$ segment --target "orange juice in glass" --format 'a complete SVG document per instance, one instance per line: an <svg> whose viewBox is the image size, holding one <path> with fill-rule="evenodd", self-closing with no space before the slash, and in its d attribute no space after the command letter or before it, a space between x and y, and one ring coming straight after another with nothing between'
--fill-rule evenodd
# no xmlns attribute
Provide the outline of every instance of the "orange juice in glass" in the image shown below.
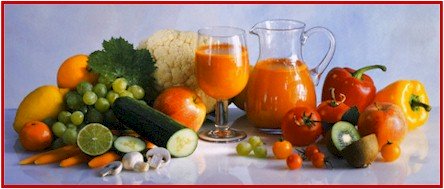
<svg viewBox="0 0 444 189"><path fill-rule="evenodd" d="M198 46L196 50L196 77L200 88L208 95L218 100L217 101L215 111L215 129L203 131L199 132L199 137L204 140L212 142L232 142L241 140L246 137L246 133L242 131L231 129L228 123L228 104L227 100L235 96L241 92L248 82L249 66L247 49L245 43L245 31L241 29L232 27L209 27L198 30Z"/></svg>

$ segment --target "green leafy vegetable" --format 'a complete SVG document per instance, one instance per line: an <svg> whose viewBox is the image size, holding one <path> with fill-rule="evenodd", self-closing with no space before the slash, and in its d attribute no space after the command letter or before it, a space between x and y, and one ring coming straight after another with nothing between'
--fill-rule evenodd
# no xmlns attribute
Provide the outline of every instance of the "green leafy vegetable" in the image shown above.
<svg viewBox="0 0 444 189"><path fill-rule="evenodd" d="M108 41L104 40L102 44L104 50L95 51L89 55L88 65L89 65L93 72L98 73L106 81L111 82L120 77L124 77L128 82L130 86L136 84L148 90L145 91L155 91L155 80L152 76L156 69L155 64L148 50L144 49L136 50L133 45L124 39L120 37L118 38L112 38ZM147 96L147 101L149 102L153 101L156 95L151 94Z"/></svg>

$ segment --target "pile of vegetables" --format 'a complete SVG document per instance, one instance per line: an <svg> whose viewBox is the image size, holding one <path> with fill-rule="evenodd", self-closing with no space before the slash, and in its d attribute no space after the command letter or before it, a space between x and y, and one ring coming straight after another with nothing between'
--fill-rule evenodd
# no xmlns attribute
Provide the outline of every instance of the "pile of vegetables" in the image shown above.
<svg viewBox="0 0 444 189"><path fill-rule="evenodd" d="M22 160L19 164L38 164L59 163L61 167L68 167L84 163L93 168L106 167L99 174L103 176L117 173L119 169L129 167L125 165L127 158L132 159L133 154L148 151L147 156L148 162L140 163L137 170L147 170L147 165L157 169L169 164L155 154L160 153L175 157L183 157L191 155L197 147L198 137L194 130L190 129L174 120L169 116L150 107L162 91L173 85L168 84L161 87L160 82L167 82L161 78L166 75L159 73L167 71L182 79L181 73L191 78L193 73L186 70L178 70L181 65L176 68L166 66L171 64L170 60L159 57L157 61L153 58L148 50L141 48L137 49L125 39L120 37L102 41L103 49L93 52L85 59L81 55L69 61L87 61L88 67L82 68L88 77L74 81L69 79L61 80L61 84L78 82L68 93L63 100L66 105L55 120L51 116L42 123L43 119L28 124L29 135L21 137L22 143L29 141L33 146L37 146L36 151L42 151L51 146L52 150L45 151ZM183 59L182 65L187 65L191 70L194 66L194 47L188 46L188 48L176 48L177 53L181 53L193 59ZM35 135L36 131L34 127L39 127L42 135L48 131L51 135L39 139L41 144L28 140L29 136ZM176 81L174 85L185 85L180 81ZM205 116L205 105L202 110ZM191 82L187 83L191 86L195 85ZM57 138L52 146L53 138ZM157 150L148 150L153 147ZM121 160L122 166L118 165Z"/></svg>

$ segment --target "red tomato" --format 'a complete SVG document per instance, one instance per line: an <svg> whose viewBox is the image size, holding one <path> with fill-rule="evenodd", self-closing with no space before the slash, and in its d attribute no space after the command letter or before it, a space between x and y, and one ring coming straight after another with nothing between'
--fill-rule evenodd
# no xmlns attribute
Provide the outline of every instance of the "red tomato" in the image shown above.
<svg viewBox="0 0 444 189"><path fill-rule="evenodd" d="M304 153L306 158L309 160L311 160L312 155L318 152L320 152L318 147L316 146L318 145L313 144L308 146L307 146Z"/></svg>
<svg viewBox="0 0 444 189"><path fill-rule="evenodd" d="M324 101L317 107L317 111L318 111L323 121L327 123L335 123L341 120L342 116L351 108L349 106L343 103L340 104L336 106L332 106L331 103L333 101Z"/></svg>
<svg viewBox="0 0 444 189"><path fill-rule="evenodd" d="M330 88L331 94L331 100L327 100L322 102L317 108L317 110L319 113L323 122L330 123L335 123L341 120L341 119L345 112L346 112L351 108L343 102L346 100L346 96L344 94L340 94L342 100L338 101L335 96L334 89L335 88Z"/></svg>
<svg viewBox="0 0 444 189"><path fill-rule="evenodd" d="M298 169L302 167L302 158L297 154L293 154L289 156L288 156L286 160L287 165L290 170Z"/></svg>
<svg viewBox="0 0 444 189"><path fill-rule="evenodd" d="M312 155L312 159L311 160L314 167L319 168L324 168L326 163L325 155L321 152L317 152Z"/></svg>
<svg viewBox="0 0 444 189"><path fill-rule="evenodd" d="M281 126L282 131L282 135L284 139L292 143L293 146L306 146L315 142L319 137L322 133L322 128L320 115L318 113L314 108L306 106L299 106L292 109L288 112L286 114L283 118Z"/></svg>

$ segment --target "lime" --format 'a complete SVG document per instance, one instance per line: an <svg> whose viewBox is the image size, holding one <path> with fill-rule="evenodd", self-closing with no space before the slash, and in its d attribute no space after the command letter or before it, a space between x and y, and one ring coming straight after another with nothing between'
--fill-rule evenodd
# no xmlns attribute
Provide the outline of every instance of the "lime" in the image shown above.
<svg viewBox="0 0 444 189"><path fill-rule="evenodd" d="M94 156L100 155L106 152L110 149L111 149L113 142L113 136L110 130L106 127L101 124L97 123L91 123L82 128L79 132L77 138L77 144L80 149L85 153L89 155Z"/></svg>

